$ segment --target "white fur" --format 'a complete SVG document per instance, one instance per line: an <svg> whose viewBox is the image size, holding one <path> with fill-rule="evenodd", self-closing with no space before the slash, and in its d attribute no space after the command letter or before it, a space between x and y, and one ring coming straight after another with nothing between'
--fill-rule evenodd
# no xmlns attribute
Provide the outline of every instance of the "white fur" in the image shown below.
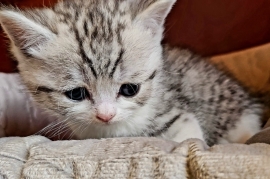
<svg viewBox="0 0 270 179"><path fill-rule="evenodd" d="M161 0L159 1L158 1L149 7L142 13L138 16L137 17L136 21L143 24L143 26L147 29L148 29L154 34L163 32L163 29L159 27L163 26L164 21L171 9L167 7L172 7L172 6L175 2L175 0L167 1L169 0Z"/></svg>
<svg viewBox="0 0 270 179"><path fill-rule="evenodd" d="M260 116L259 116L255 114L249 114L244 111L244 112L237 123L234 129L229 130L227 137L222 141L219 142L222 143L226 143L226 139L228 142L229 143L244 143L251 137L260 131Z"/></svg>
<svg viewBox="0 0 270 179"><path fill-rule="evenodd" d="M185 113L187 114L184 114L174 123L164 135L163 137L177 142L181 142L190 138L194 138L203 140L204 141L203 133L201 128L198 122L198 120L194 115L190 113Z"/></svg>

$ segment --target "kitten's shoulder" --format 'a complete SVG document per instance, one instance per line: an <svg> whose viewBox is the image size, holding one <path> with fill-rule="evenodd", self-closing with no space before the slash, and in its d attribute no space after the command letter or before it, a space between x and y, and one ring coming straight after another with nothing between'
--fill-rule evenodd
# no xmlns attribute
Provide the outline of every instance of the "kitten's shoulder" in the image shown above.
<svg viewBox="0 0 270 179"><path fill-rule="evenodd" d="M167 44L164 44L163 47L163 55L165 60L168 61L173 61L173 62L177 61L181 59L181 61L186 61L193 57L196 54L187 49L185 49L178 47L173 47Z"/></svg>
<svg viewBox="0 0 270 179"><path fill-rule="evenodd" d="M181 70L183 72L191 68L198 68L198 70L202 68L208 69L209 68L213 68L211 64L209 64L208 59L201 56L187 49L185 49L178 47L174 47L167 45L163 45L163 56L164 60L165 68L170 71L177 71Z"/></svg>

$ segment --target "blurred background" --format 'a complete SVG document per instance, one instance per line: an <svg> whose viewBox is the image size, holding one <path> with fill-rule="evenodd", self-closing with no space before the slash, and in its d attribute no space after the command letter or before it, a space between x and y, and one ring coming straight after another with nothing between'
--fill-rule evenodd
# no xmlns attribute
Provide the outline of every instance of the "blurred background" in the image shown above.
<svg viewBox="0 0 270 179"><path fill-rule="evenodd" d="M166 25L164 37L164 43L168 43L174 46L179 46L184 48L188 48L201 55L209 57L213 62L218 64L219 66L228 70L241 82L250 89L251 92L262 97L268 101L270 94L270 1L268 0L192 0L178 0L166 21ZM16 63L11 57L8 51L8 41L0 28L0 72L10 73L17 72ZM31 8L36 7L51 6L55 4L58 0L0 0L1 4L17 6L21 8Z"/></svg>

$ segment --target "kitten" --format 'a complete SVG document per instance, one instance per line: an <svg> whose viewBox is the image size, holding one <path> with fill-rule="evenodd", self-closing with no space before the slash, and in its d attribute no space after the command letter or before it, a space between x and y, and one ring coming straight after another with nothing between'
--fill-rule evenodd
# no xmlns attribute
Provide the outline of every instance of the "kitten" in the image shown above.
<svg viewBox="0 0 270 179"><path fill-rule="evenodd" d="M250 97L239 84L215 68L212 64L188 51L161 45L164 21L176 0L72 0L60 2L52 8L21 11L19 9L3 7L0 12L0 21L4 30L11 41L11 51L18 61L21 77L36 102L52 114L65 121L75 133L79 139L93 138L141 136L152 136L165 138L180 142L189 138L197 138L206 141L208 145L231 142L242 142L260 130L260 117L262 113L262 105L255 99Z"/></svg>

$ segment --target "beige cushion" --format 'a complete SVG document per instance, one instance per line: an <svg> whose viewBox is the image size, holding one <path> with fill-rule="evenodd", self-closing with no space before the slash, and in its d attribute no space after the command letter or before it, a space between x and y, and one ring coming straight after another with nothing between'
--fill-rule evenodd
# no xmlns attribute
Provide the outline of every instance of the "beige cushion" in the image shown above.
<svg viewBox="0 0 270 179"><path fill-rule="evenodd" d="M43 137L35 136L24 138L4 138L0 139L0 178L11 178L15 179L24 178L32 179L75 178L115 178L119 179L126 178L170 178L197 178L266 178L270 176L270 170L268 169L270 164L270 146L266 144L241 145L237 144L220 145L209 148L200 140L191 139L182 143L177 143L154 138L122 138L95 140L69 141L57 141L53 142Z"/></svg>

